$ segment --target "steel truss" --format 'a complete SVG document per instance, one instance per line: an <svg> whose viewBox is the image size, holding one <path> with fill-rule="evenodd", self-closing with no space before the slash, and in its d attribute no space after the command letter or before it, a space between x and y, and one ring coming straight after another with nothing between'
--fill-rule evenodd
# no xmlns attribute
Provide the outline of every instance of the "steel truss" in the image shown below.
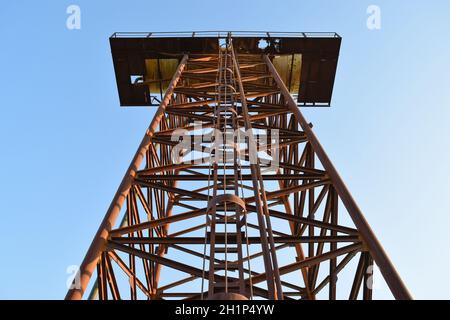
<svg viewBox="0 0 450 320"><path fill-rule="evenodd" d="M395 299L411 299L410 295L336 170L286 88L268 56L236 54L229 41L217 55L184 56L95 237L81 266L77 285L69 291L65 299L81 299L92 276L96 272L90 297L101 299L250 299L257 297L272 299L310 299L327 298L372 299L371 278L372 265L376 262ZM224 134L230 129L241 133L251 130L244 140L246 147L241 149L240 143L224 143L214 150L215 137L207 129L215 129ZM191 148L175 149L189 134L192 139L201 135L201 143L190 143ZM346 286L338 278L347 268L350 273ZM261 139L274 136L277 131L277 146ZM267 162L277 158L276 170L269 171ZM184 129L183 138L173 139L174 133ZM263 147L268 150L264 156L254 151ZM225 161L218 153L228 154L232 161ZM120 225L116 222L120 215L124 216ZM198 161L186 160L190 156ZM249 159L256 155L254 163ZM174 154L182 160L176 161Z"/></svg>

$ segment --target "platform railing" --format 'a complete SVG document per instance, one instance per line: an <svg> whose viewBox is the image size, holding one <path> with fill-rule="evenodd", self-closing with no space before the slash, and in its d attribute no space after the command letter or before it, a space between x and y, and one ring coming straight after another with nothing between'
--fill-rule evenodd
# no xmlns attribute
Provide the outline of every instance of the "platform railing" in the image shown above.
<svg viewBox="0 0 450 320"><path fill-rule="evenodd" d="M179 32L115 32L110 38L161 38L194 37L210 37L225 38L231 34L231 37L250 37L273 38L341 38L336 32L289 32L269 31L271 32L263 31L181 31Z"/></svg>

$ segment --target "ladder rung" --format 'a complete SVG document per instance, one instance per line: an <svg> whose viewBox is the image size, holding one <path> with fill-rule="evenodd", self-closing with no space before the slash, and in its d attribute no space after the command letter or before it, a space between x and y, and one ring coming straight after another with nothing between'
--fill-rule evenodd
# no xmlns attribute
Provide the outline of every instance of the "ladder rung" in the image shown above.
<svg viewBox="0 0 450 320"><path fill-rule="evenodd" d="M218 237L225 238L225 232L215 232L215 236ZM227 232L227 236L230 237L235 237L237 236L237 232L233 232L235 231L231 232ZM241 230L241 236L244 237L245 237L245 232L242 232ZM211 236L211 232L208 232L207 235L209 237Z"/></svg>
<svg viewBox="0 0 450 320"><path fill-rule="evenodd" d="M225 221L225 217L222 215L216 214L216 224L219 220L224 222ZM235 222L236 220L236 215L229 215L231 216L227 216L227 221L230 222ZM217 208L216 206L216 212L224 212L224 208L222 211L222 208ZM208 222L209 221L212 220L209 216L210 215L213 213L211 211L208 216ZM230 205L227 207L231 207ZM228 211L230 211L229 209Z"/></svg>
<svg viewBox="0 0 450 320"><path fill-rule="evenodd" d="M225 263L218 263L214 264L214 269L217 270L226 270L224 269L231 270L237 270L239 266L238 263L234 262L228 262L225 266Z"/></svg>
<svg viewBox="0 0 450 320"><path fill-rule="evenodd" d="M239 228L245 225L245 219L246 221L245 214L242 219L238 221L236 220L236 216L229 216L227 219L226 223L229 224L237 224L237 225ZM216 224L225 224L225 218L217 218L215 221ZM230 232L229 231L228 236L235 234L234 232ZM207 219L208 223L212 221L211 220L209 217ZM224 238L224 234L220 234L216 233L216 235L223 236ZM216 212L220 211L221 210L216 210ZM244 237L244 233L242 233L243 235Z"/></svg>
<svg viewBox="0 0 450 320"><path fill-rule="evenodd" d="M222 247L216 247L215 249L215 253L238 253L238 248L236 247L226 247L228 248Z"/></svg>
<svg viewBox="0 0 450 320"><path fill-rule="evenodd" d="M227 286L228 287L232 287L236 288L241 286L240 285L239 281L228 281ZM226 283L224 282L216 282L218 283L214 283L214 287L219 288L224 288L226 287Z"/></svg>

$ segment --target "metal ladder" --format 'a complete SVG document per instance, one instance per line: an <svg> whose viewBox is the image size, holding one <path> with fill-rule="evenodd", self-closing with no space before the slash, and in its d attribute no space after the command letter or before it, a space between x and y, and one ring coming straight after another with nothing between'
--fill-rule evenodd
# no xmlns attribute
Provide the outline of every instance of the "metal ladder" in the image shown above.
<svg viewBox="0 0 450 320"><path fill-rule="evenodd" d="M207 235L207 240L210 244L208 281L209 279L208 299L213 299L218 292L227 294L232 292L247 296L251 295L246 289L244 277L243 254L242 245L247 236L242 230L246 223L246 212L245 203L239 196L240 186L239 182L241 171L239 167L240 157L239 145L236 140L229 141L229 130L231 134L239 127L238 116L236 105L236 93L232 57L228 41L224 46L219 49L218 60L218 70L216 94L218 101L214 111L216 119L215 130L222 135L222 141L216 141L213 150L214 158L212 166L213 186L213 194L208 206L207 223L210 229ZM227 182L227 173L231 169L233 173L233 179ZM238 271L238 277L230 277L228 273ZM233 166L227 166L232 159ZM225 167L220 170L219 163ZM228 193L231 189L234 193ZM222 171L223 176L218 172Z"/></svg>

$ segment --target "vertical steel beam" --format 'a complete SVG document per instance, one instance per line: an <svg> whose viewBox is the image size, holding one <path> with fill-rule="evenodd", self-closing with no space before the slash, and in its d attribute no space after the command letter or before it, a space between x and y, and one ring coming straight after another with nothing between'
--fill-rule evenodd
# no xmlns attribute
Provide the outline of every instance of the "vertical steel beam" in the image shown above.
<svg viewBox="0 0 450 320"><path fill-rule="evenodd" d="M262 243L263 251L267 248L267 252L263 252L263 256L266 272L268 289L271 299L281 299L283 298L279 272L270 220L268 213L267 201L259 167L259 163L251 163L252 160L250 160L251 173L255 197L255 203L258 209L257 215ZM245 126L245 130L250 133L248 136L250 151L256 144L253 135L252 127L249 116L245 93L240 72L240 67L233 47L232 53L236 79L239 89L240 98Z"/></svg>
<svg viewBox="0 0 450 320"><path fill-rule="evenodd" d="M330 259L330 270L329 274L330 278L329 287L329 300L336 300L336 290L337 274L336 270L337 266L337 260L337 258ZM331 224L338 225L338 197L336 192L334 188L330 188L331 198ZM337 243L330 243L330 250L334 251L338 249ZM337 236L337 232L334 230L330 230L331 236Z"/></svg>
<svg viewBox="0 0 450 320"><path fill-rule="evenodd" d="M363 300L372 300L373 277L373 260L369 252L364 252L365 260L364 280L363 293Z"/></svg>

